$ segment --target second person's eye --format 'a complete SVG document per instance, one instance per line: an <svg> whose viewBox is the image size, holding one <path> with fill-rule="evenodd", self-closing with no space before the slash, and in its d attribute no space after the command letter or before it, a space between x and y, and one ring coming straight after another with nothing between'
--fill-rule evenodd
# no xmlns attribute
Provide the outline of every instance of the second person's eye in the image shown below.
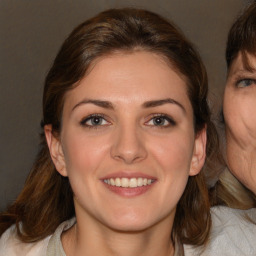
<svg viewBox="0 0 256 256"><path fill-rule="evenodd" d="M236 85L238 88L242 88L250 86L253 84L256 84L256 81L254 79L246 78L247 79L242 79L238 81L237 81Z"/></svg>

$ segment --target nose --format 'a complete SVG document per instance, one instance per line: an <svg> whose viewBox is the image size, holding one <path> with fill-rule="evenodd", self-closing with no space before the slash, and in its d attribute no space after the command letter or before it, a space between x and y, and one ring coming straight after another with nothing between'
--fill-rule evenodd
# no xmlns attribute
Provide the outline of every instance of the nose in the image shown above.
<svg viewBox="0 0 256 256"><path fill-rule="evenodd" d="M135 125L123 125L122 127L118 127L116 132L114 135L114 139L111 150L111 157L117 160L123 161L123 162L127 164L131 164L137 162L139 162L147 157L147 152L145 146L145 142L142 135L138 130Z"/></svg>

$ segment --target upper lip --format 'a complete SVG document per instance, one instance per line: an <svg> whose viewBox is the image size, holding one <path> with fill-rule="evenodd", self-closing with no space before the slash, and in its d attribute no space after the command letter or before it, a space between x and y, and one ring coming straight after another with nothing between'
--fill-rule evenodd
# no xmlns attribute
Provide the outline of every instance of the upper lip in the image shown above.
<svg viewBox="0 0 256 256"><path fill-rule="evenodd" d="M149 179L156 180L156 177L143 173L139 172L127 171L121 171L119 172L115 172L107 175L101 178L101 180L115 178L113 179L118 178L145 178Z"/></svg>

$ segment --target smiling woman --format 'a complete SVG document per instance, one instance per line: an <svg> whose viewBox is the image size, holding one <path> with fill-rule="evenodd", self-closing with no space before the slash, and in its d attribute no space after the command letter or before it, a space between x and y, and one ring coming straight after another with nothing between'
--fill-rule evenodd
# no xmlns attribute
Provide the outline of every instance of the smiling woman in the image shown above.
<svg viewBox="0 0 256 256"><path fill-rule="evenodd" d="M135 9L119 9L106 11L78 26L63 44L46 79L43 100L42 142L38 157L23 190L15 202L0 217L0 250L7 255L145 255L183 255L183 244L203 246L207 243L211 224L208 196L204 173L210 171L206 166L217 151L217 139L214 127L210 120L210 115L206 99L207 95L207 78L205 69L197 53L186 39L173 25L154 13Z"/></svg>
<svg viewBox="0 0 256 256"><path fill-rule="evenodd" d="M161 56L140 49L130 53L114 53L110 56L102 57L93 68L79 83L77 87L67 93L62 116L62 128L60 138L52 136L51 125L45 125L46 135L54 163L61 175L68 177L75 196L74 201L77 218L77 228L88 227L89 223L100 221L113 229L118 230L134 231L147 229L159 221L166 222L166 226L170 226L174 218L176 205L184 190L189 175L197 175L204 163L205 149L205 130L201 131L195 140L193 124L193 110L187 94L186 84L179 74L172 70L166 63ZM174 99L165 100L166 95ZM86 222L84 214L88 215Z"/></svg>

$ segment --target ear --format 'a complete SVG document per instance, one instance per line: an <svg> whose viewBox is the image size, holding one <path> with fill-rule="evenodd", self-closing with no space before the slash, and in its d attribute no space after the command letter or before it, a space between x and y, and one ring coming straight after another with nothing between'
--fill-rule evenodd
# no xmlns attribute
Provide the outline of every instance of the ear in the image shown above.
<svg viewBox="0 0 256 256"><path fill-rule="evenodd" d="M207 138L206 125L196 136L194 146L193 154L191 162L190 170L189 175L192 176L197 175L201 170L205 162L206 154L206 146Z"/></svg>
<svg viewBox="0 0 256 256"><path fill-rule="evenodd" d="M59 139L55 136L54 135L52 131L52 125L45 125L44 127L44 131L48 146L52 160L55 166L57 171L63 176L67 176L65 161L65 160L61 143Z"/></svg>

